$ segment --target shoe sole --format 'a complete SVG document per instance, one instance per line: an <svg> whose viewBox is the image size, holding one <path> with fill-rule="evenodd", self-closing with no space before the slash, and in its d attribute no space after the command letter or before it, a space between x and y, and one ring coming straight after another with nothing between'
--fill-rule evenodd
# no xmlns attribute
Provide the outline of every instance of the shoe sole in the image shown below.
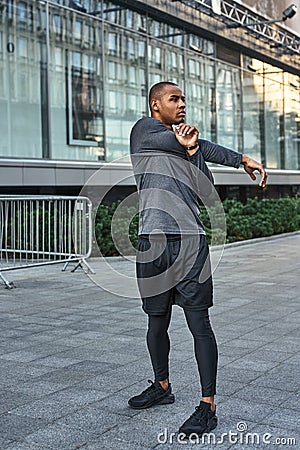
<svg viewBox="0 0 300 450"><path fill-rule="evenodd" d="M174 394L169 394L158 401L154 401L141 406L135 406L129 403L128 401L128 404L131 408L136 409L145 409L153 406L160 405L170 404L174 403L175 399L175 398Z"/></svg>
<svg viewBox="0 0 300 450"><path fill-rule="evenodd" d="M217 427L218 423L218 421L215 421L211 423L210 426L207 427L206 430L199 434L194 431L192 431L189 433L188 434L183 431L180 430L182 429L179 429L179 434L185 434L184 439L186 439L192 434L196 434L200 437L202 437L203 434L209 433Z"/></svg>

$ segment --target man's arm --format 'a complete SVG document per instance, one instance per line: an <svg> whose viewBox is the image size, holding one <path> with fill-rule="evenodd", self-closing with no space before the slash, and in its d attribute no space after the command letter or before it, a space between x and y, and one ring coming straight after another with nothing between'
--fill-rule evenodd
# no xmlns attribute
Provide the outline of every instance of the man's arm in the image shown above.
<svg viewBox="0 0 300 450"><path fill-rule="evenodd" d="M261 179L259 184L262 188L266 186L267 174L263 165L247 155L239 153L233 150L203 139L198 139L198 130L194 127L186 124L182 124L177 127L174 127L175 136L180 143L182 145L186 147L188 145L193 147L191 151L187 150L187 151L191 156L197 152L199 147L205 161L238 168L243 165L246 172L250 176L252 180L257 180L254 171L259 171L261 175ZM198 146L192 144L197 144L198 141Z"/></svg>
<svg viewBox="0 0 300 450"><path fill-rule="evenodd" d="M199 139L198 141L200 149L205 161L217 164L238 168L242 161L242 154L235 151L226 147L219 145L207 140Z"/></svg>
<svg viewBox="0 0 300 450"><path fill-rule="evenodd" d="M259 184L263 189L266 185L267 179L267 174L262 163L260 163L249 156L245 154L238 153L233 150L213 143L209 141L201 140L200 138L199 143L201 151L205 160L205 161L214 163L238 168L241 165L243 165L246 172L250 176L253 181L256 180L256 175L255 177L254 171L258 171L261 175L261 179Z"/></svg>
<svg viewBox="0 0 300 450"><path fill-rule="evenodd" d="M142 153L157 153L166 152L178 156L185 157L185 150L175 137L173 132L167 129L161 122L156 119L150 118L143 118L136 123L132 130L130 138L130 142L131 154Z"/></svg>

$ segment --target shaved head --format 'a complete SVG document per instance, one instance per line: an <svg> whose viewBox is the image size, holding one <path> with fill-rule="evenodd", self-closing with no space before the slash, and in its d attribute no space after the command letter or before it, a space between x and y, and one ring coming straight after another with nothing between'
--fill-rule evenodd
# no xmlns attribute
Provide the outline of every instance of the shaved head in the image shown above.
<svg viewBox="0 0 300 450"><path fill-rule="evenodd" d="M156 100L161 98L161 97L164 92L166 86L174 86L178 87L179 86L175 83L167 81L163 81L155 84L152 86L149 92L149 103L151 106L151 102L154 98Z"/></svg>
<svg viewBox="0 0 300 450"><path fill-rule="evenodd" d="M170 130L172 130L172 125L176 124L183 123L185 119L185 97L182 91L176 83L167 81L163 81L153 85L149 93L149 104L151 112L151 117L160 121Z"/></svg>

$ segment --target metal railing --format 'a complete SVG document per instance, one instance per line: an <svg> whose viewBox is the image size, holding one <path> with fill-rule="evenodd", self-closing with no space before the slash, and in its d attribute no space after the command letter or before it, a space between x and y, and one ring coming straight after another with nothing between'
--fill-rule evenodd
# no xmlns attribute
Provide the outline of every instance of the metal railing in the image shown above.
<svg viewBox="0 0 300 450"><path fill-rule="evenodd" d="M248 24L251 28L251 32L255 34L259 37L265 38L268 42L273 44L276 47L285 49L290 52L296 54L300 54L300 38L293 32L279 26L274 27L272 23L261 23L266 18L244 5L232 0L220 0L219 5L219 13L215 13L214 3L212 0L178 0L182 3L192 8L200 10L205 12L210 11L217 18L226 23L226 25L244 25Z"/></svg>
<svg viewBox="0 0 300 450"><path fill-rule="evenodd" d="M89 271L94 272L86 261L92 251L92 203L87 197L51 196L0 196L0 277L8 289L15 286L4 277L2 272L31 267L59 263L65 263L63 270L65 270L68 264L73 261L78 262L73 270L85 266Z"/></svg>

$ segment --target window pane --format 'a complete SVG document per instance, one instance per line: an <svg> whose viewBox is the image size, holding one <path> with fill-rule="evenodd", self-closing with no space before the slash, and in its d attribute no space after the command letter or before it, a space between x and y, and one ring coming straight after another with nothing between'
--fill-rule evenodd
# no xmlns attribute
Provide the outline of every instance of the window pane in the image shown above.
<svg viewBox="0 0 300 450"><path fill-rule="evenodd" d="M60 159L95 160L103 157L104 140L103 123L103 89L101 53L101 26L98 21L88 18L76 17L76 12L70 13L70 17L66 17L65 11L52 6L50 10L51 17L55 16L55 21L50 19L51 33L54 38L54 31L59 38L51 40L50 72L51 118L52 158ZM58 31L57 24L60 24L62 29ZM60 20L57 18L60 13Z"/></svg>
<svg viewBox="0 0 300 450"><path fill-rule="evenodd" d="M263 73L264 77L265 109L265 125L266 147L266 165L270 168L282 168L283 163L282 159L283 139L283 129L282 125L283 113L283 72L279 69L270 65L264 64Z"/></svg>
<svg viewBox="0 0 300 450"><path fill-rule="evenodd" d="M195 57L193 53L189 52L187 56L186 92L187 112L187 121L197 126L201 137L207 139L212 139L212 127L214 103L214 98L213 94L215 90L215 81L213 76L214 72L211 67L213 63L199 56Z"/></svg>
<svg viewBox="0 0 300 450"><path fill-rule="evenodd" d="M284 141L285 145L285 169L300 169L300 77L291 74L285 73L284 76L285 83L284 88L284 125L285 137Z"/></svg>
<svg viewBox="0 0 300 450"><path fill-rule="evenodd" d="M30 13L30 6L25 2L18 2L15 9L10 6L2 8L2 23L7 24L4 34L5 52L2 47L0 62L0 133L1 137L0 148L0 156L6 156L34 158L42 157L41 98L41 81L43 77L44 69L41 51L44 47L44 42L38 27L41 15L45 13L45 5L37 4L34 19ZM36 23L32 30L33 19Z"/></svg>
<svg viewBox="0 0 300 450"><path fill-rule="evenodd" d="M259 160L261 159L261 150L264 145L263 116L263 77L260 75L256 75L248 71L243 71L243 129L244 151L253 158Z"/></svg>
<svg viewBox="0 0 300 450"><path fill-rule="evenodd" d="M241 145L241 110L240 97L241 87L239 70L231 66L219 63L217 63L216 97L217 113L217 139L219 144L232 148L238 151L242 150Z"/></svg>
<svg viewBox="0 0 300 450"><path fill-rule="evenodd" d="M119 30L119 35L117 39L121 44L115 53L111 51L110 42L111 28L107 26L105 34L106 74L106 85L108 88L106 92L106 119L105 126L106 134L107 156L107 160L113 160L129 154L129 138L130 130L134 122L147 113L146 100L146 40L138 34Z"/></svg>

